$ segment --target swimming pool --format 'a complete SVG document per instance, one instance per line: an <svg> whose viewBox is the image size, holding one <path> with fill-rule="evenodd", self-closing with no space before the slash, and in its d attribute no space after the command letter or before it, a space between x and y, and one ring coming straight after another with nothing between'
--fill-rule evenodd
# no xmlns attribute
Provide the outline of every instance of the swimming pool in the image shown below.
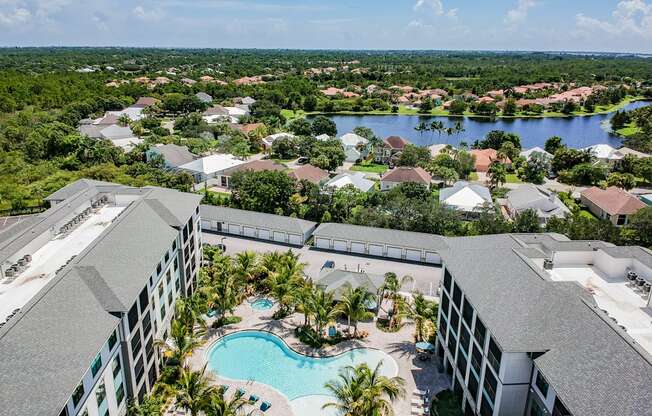
<svg viewBox="0 0 652 416"><path fill-rule="evenodd" d="M339 369L345 366L366 363L373 368L382 360L381 374L392 377L398 374L397 364L389 355L379 350L364 348L355 349L334 357L324 358L307 357L292 350L278 337L270 333L259 331L241 331L224 337L217 341L208 352L208 368L222 377L237 380L251 380L269 385L286 396L290 401L312 395L330 395L324 387L325 383L337 377Z"/></svg>
<svg viewBox="0 0 652 416"><path fill-rule="evenodd" d="M274 305L273 301L267 298L259 298L252 302L251 305L252 309L259 311L263 311L271 309Z"/></svg>

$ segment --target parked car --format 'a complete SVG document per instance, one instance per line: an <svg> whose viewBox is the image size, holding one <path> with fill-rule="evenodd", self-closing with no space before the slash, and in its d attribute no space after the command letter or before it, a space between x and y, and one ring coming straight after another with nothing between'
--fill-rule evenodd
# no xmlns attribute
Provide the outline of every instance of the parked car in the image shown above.
<svg viewBox="0 0 652 416"><path fill-rule="evenodd" d="M322 267L322 269L327 268L333 269L335 266L335 262L331 260L327 260Z"/></svg>
<svg viewBox="0 0 652 416"><path fill-rule="evenodd" d="M307 157L299 157L296 163L299 165L304 165L309 163L309 158Z"/></svg>

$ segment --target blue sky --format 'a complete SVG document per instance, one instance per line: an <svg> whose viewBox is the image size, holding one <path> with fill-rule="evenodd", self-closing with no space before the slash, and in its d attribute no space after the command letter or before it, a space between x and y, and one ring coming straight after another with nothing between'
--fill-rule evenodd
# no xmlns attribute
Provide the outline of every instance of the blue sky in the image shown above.
<svg viewBox="0 0 652 416"><path fill-rule="evenodd" d="M382 49L447 49L603 51L652 53L652 0L270 0L0 0L0 46L75 45L106 46L212 47Z"/></svg>

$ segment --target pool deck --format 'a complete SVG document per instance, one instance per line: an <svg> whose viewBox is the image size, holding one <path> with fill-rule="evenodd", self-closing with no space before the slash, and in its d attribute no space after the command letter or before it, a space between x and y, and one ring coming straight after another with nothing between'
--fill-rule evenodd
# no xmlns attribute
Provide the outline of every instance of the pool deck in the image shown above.
<svg viewBox="0 0 652 416"><path fill-rule="evenodd" d="M405 398L394 403L395 415L411 415L413 392L417 389L424 391L430 390L431 396L449 386L449 378L437 369L437 360L421 361L417 359L414 346L413 335L414 330L412 323L406 323L397 333L386 333L377 329L374 322L361 322L358 326L358 331L365 331L370 334L366 339L346 341L336 345L318 349L313 348L301 343L294 335L294 328L303 323L303 316L297 313L282 320L273 320L272 315L276 308L264 311L254 311L248 302L245 302L235 310L235 315L243 317L240 323L217 329L210 329L206 336L206 343L196 351L188 362L194 368L199 369L207 362L206 355L213 343L225 335L242 330L259 330L272 332L283 339L291 348L298 352L315 357L336 355L354 348L366 347L379 349L390 355L397 362L399 374L406 382L405 388L406 394ZM227 396L241 387L247 391L247 398L252 392L273 406L263 414L273 416L304 416L295 414L290 403L284 395L267 385L250 381L236 381L223 379L216 375L215 384L226 384L230 386ZM341 328L346 328L346 323L341 323Z"/></svg>

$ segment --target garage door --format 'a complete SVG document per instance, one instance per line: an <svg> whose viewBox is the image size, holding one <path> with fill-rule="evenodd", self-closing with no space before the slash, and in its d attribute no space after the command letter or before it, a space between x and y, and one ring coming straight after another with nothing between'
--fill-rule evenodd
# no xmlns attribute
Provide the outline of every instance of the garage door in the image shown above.
<svg viewBox="0 0 652 416"><path fill-rule="evenodd" d="M326 249L330 249L330 241L329 239L321 238L316 238L315 241L315 247L320 248Z"/></svg>
<svg viewBox="0 0 652 416"><path fill-rule="evenodd" d="M437 253L431 252L426 252L426 262L428 263L437 264L441 264L441 258Z"/></svg>
<svg viewBox="0 0 652 416"><path fill-rule="evenodd" d="M383 246L379 245L371 244L369 244L369 254L375 256L383 256Z"/></svg>
<svg viewBox="0 0 652 416"><path fill-rule="evenodd" d="M229 224L228 228L228 232L231 234L241 235L240 234L240 225Z"/></svg>
<svg viewBox="0 0 652 416"><path fill-rule="evenodd" d="M401 257L402 259L402 250L401 248L388 246L387 249L387 257L396 258L400 259Z"/></svg>
<svg viewBox="0 0 652 416"><path fill-rule="evenodd" d="M333 244L334 250L339 251L347 251L347 242L342 240L334 240Z"/></svg>
<svg viewBox="0 0 652 416"><path fill-rule="evenodd" d="M250 237L254 237L256 236L256 232L255 228L245 226L243 229L244 236Z"/></svg>
<svg viewBox="0 0 652 416"><path fill-rule="evenodd" d="M417 250L408 250L410 249L406 250L406 259L412 261L421 261L421 251Z"/></svg>
<svg viewBox="0 0 652 416"><path fill-rule="evenodd" d="M365 253L365 243L353 242L351 244L351 252L358 253Z"/></svg>
<svg viewBox="0 0 652 416"><path fill-rule="evenodd" d="M273 233L273 237L274 241L285 243L286 241L286 234L287 233L274 231Z"/></svg>
<svg viewBox="0 0 652 416"><path fill-rule="evenodd" d="M259 229L258 234L258 238L261 239L269 240L270 238L270 232L269 230Z"/></svg>
<svg viewBox="0 0 652 416"><path fill-rule="evenodd" d="M300 235L293 234L289 234L289 244L296 245L302 245L302 240Z"/></svg>

